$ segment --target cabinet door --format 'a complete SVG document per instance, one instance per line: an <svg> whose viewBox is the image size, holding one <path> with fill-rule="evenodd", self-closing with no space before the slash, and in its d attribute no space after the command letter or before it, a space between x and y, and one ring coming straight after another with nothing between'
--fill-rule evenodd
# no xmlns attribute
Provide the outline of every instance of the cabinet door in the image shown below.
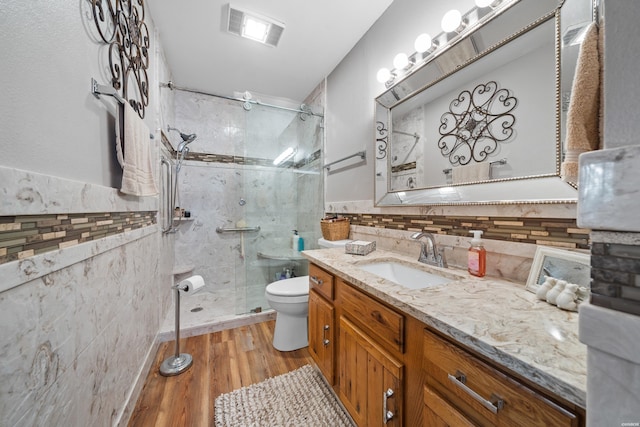
<svg viewBox="0 0 640 427"><path fill-rule="evenodd" d="M403 378L403 365L350 321L341 315L340 319L339 358L339 393L341 400L359 426L402 426Z"/></svg>
<svg viewBox="0 0 640 427"><path fill-rule="evenodd" d="M312 357L329 383L334 385L334 349L335 345L334 340L334 309L332 305L321 297L316 291L311 290L309 294L309 351Z"/></svg>
<svg viewBox="0 0 640 427"><path fill-rule="evenodd" d="M461 413L440 396L436 391L431 389L427 384L424 388L424 404L423 427L474 427L475 425Z"/></svg>

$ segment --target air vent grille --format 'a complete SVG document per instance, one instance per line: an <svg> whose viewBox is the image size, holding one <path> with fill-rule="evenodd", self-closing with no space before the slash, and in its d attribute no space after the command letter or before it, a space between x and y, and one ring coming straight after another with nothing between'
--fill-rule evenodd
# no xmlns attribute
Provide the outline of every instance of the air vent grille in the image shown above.
<svg viewBox="0 0 640 427"><path fill-rule="evenodd" d="M250 17L255 18L263 22L268 23L268 31L265 39L263 43L270 46L275 47L278 45L285 27L284 23L280 22L268 17L236 7L228 3L226 18L227 21L225 26L228 32L242 37L246 37L255 40L253 38L245 36L243 32L244 28L245 18Z"/></svg>

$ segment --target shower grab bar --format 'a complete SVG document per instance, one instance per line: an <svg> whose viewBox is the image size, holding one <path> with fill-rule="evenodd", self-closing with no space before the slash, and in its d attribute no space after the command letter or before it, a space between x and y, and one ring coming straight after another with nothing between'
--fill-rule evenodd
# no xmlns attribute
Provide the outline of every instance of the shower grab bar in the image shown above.
<svg viewBox="0 0 640 427"><path fill-rule="evenodd" d="M508 159L505 158L492 162L489 163L490 167L494 166L495 165L502 165L507 164L507 160ZM452 168L447 168L449 169L443 169L443 173L445 174L449 174L452 172Z"/></svg>
<svg viewBox="0 0 640 427"><path fill-rule="evenodd" d="M217 227L216 230L217 233L238 232L257 232L261 230L260 226L255 226L257 227L235 227L229 228Z"/></svg>
<svg viewBox="0 0 640 427"><path fill-rule="evenodd" d="M166 166L167 171L166 176L165 184L166 188L165 194L166 196L166 200L164 218L166 226L163 225L162 232L165 233L170 233L173 228L173 217L174 209L172 205L172 201L171 190L173 180L172 178L173 172L171 164L166 158L162 157L161 162L161 166Z"/></svg>
<svg viewBox="0 0 640 427"><path fill-rule="evenodd" d="M326 169L329 170L331 166L349 159L359 156L363 160L367 159L366 158L366 150L363 150L346 157L343 158L327 164L322 167Z"/></svg>
<svg viewBox="0 0 640 427"><path fill-rule="evenodd" d="M117 100L121 104L126 104L127 102L113 87L105 85L101 85L93 78L91 78L91 92L95 97L99 99L100 95L104 95L111 96ZM154 135L150 133L150 138L154 140Z"/></svg>

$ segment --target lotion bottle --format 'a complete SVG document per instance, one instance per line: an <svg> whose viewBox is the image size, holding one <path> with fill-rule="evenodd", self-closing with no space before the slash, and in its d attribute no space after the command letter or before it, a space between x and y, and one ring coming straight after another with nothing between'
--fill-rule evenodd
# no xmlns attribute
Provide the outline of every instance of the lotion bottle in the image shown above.
<svg viewBox="0 0 640 427"><path fill-rule="evenodd" d="M484 232L481 230L471 230L469 231L475 235L471 241L471 246L468 251L468 272L473 275L479 277L484 277L486 272L486 251L482 244L481 236Z"/></svg>

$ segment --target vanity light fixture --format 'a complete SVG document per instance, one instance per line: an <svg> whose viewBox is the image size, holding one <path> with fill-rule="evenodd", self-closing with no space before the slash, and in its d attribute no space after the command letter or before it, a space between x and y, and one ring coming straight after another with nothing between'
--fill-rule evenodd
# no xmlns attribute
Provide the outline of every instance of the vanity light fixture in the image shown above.
<svg viewBox="0 0 640 427"><path fill-rule="evenodd" d="M383 68L379 69L376 75L377 81L384 84L388 88L392 87L394 83L399 77L403 77L411 72L412 67L417 66L427 61L430 56L433 55L441 44L446 45L451 38L447 33L457 33L452 37L459 37L461 33L474 27L478 22L483 20L491 14L499 13L498 9L502 9L520 0L475 0L476 7L470 10L463 16L460 11L454 9L447 12L443 17L441 24L443 32L432 38L428 33L419 34L414 43L415 52L410 55L399 53L393 60L394 69L390 70Z"/></svg>
<svg viewBox="0 0 640 427"><path fill-rule="evenodd" d="M392 75L389 69L385 68L382 68L378 70L376 77L378 82L381 83L385 83L391 79Z"/></svg>
<svg viewBox="0 0 640 427"><path fill-rule="evenodd" d="M393 64L396 69L404 69L408 68L411 64L408 57L405 53L399 53L394 57Z"/></svg>
<svg viewBox="0 0 640 427"><path fill-rule="evenodd" d="M227 4L227 13L224 15L226 20L226 28L228 32L269 46L276 47L285 28L285 24L269 17Z"/></svg>
<svg viewBox="0 0 640 427"><path fill-rule="evenodd" d="M475 0L475 3L478 8L484 8L489 7L493 9L498 6L501 2L501 0Z"/></svg>
<svg viewBox="0 0 640 427"><path fill-rule="evenodd" d="M423 53L428 51L435 47L431 36L427 33L423 33L418 36L415 41L414 46L415 50L419 53Z"/></svg>
<svg viewBox="0 0 640 427"><path fill-rule="evenodd" d="M447 33L455 32L458 33L464 29L461 12L455 9L452 9L445 14L442 19L441 24L442 30Z"/></svg>
<svg viewBox="0 0 640 427"><path fill-rule="evenodd" d="M296 153L297 151L298 150L292 147L289 147L279 155L276 158L273 162L273 165L277 166L288 160L293 157Z"/></svg>

